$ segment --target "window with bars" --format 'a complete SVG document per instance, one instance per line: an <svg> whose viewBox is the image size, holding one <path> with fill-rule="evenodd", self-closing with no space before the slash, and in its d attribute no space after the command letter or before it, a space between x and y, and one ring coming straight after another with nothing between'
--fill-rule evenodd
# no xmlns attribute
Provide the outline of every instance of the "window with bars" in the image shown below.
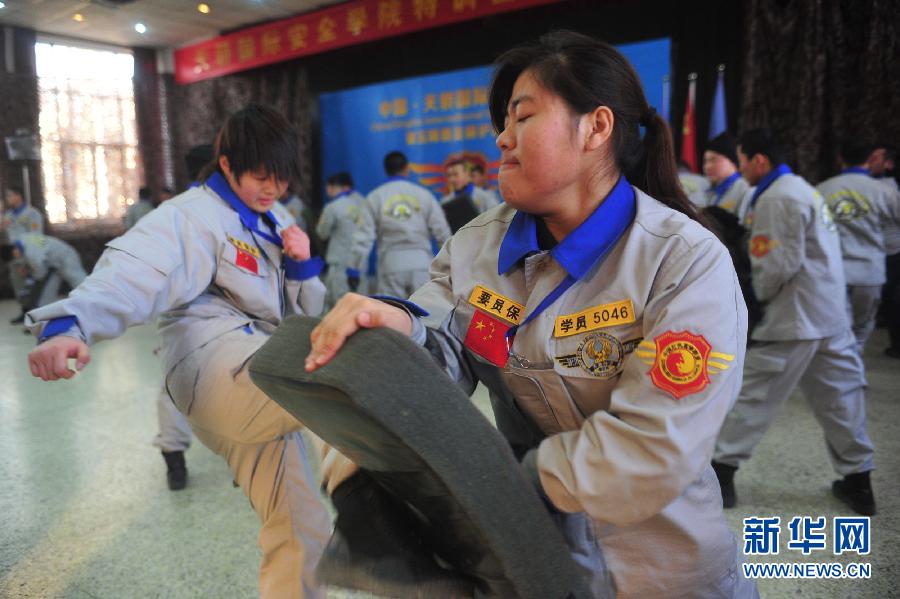
<svg viewBox="0 0 900 599"><path fill-rule="evenodd" d="M56 224L121 223L126 207L136 201L142 177L138 150L133 81L134 59L129 52L70 46L40 40L35 46L39 91L42 170L46 207L49 221Z"/></svg>

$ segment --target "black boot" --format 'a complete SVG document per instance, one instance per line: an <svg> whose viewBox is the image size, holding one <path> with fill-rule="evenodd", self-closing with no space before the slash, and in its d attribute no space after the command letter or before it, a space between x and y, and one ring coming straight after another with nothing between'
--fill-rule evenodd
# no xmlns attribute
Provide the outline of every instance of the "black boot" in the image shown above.
<svg viewBox="0 0 900 599"><path fill-rule="evenodd" d="M166 452L162 450L162 455L167 465L167 483L170 490L175 491L185 489L187 480L187 471L183 451Z"/></svg>
<svg viewBox="0 0 900 599"><path fill-rule="evenodd" d="M834 481L832 485L832 491L834 496L847 505L856 513L867 516L876 515L876 506L870 480L870 472L865 472L846 475L843 479Z"/></svg>
<svg viewBox="0 0 900 599"><path fill-rule="evenodd" d="M714 461L712 461L712 466L716 474L719 483L723 501L723 508L733 508L736 504L736 493L734 483L734 477L737 467Z"/></svg>
<svg viewBox="0 0 900 599"><path fill-rule="evenodd" d="M14 318L9 321L9 324L14 325L18 324L22 324L24 321L25 316L25 312L23 310L23 312Z"/></svg>
<svg viewBox="0 0 900 599"><path fill-rule="evenodd" d="M364 471L360 471L335 489L331 499L337 511L334 531L316 570L317 579L322 583L369 592L380 595L405 598L468 597L474 592L472 583L451 570L442 568L433 557L434 551L419 532L421 524L418 518L403 502L396 499L377 483Z"/></svg>

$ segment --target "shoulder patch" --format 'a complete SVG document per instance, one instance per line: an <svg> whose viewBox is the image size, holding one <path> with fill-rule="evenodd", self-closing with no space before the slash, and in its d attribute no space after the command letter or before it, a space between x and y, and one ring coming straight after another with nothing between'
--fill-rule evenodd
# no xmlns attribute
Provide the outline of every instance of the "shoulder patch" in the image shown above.
<svg viewBox="0 0 900 599"><path fill-rule="evenodd" d="M767 255L771 250L780 246L780 242L765 235L757 235L750 239L750 252L754 257L761 258Z"/></svg>
<svg viewBox="0 0 900 599"><path fill-rule="evenodd" d="M648 373L654 385L678 399L702 391L710 384L710 375L719 373L728 369L736 356L719 352L713 352L711 346L703 336L684 331L677 332L666 331L652 341L644 340L638 346L634 353L645 363L653 366Z"/></svg>

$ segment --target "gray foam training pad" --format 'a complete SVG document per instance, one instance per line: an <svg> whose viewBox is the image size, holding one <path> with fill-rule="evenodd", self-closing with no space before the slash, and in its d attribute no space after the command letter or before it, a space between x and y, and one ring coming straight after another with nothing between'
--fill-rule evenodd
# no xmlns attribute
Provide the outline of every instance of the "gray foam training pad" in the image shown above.
<svg viewBox="0 0 900 599"><path fill-rule="evenodd" d="M304 370L304 360L310 350L309 336L319 319L295 316L286 319L250 363L250 375L255 384L315 433L370 473L386 489L412 506L427 521L438 554L467 576L474 578L480 593L495 596L517 596L526 599L582 598L591 596L562 537L501 434L480 413L467 396L442 371L427 352L396 331L385 329L363 330L352 336L332 361L311 374Z"/></svg>

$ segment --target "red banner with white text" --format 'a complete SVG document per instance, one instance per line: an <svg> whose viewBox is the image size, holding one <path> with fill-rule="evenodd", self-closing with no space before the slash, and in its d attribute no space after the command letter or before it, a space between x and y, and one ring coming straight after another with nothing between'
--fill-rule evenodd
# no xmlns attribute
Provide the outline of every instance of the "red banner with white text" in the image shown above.
<svg viewBox="0 0 900 599"><path fill-rule="evenodd" d="M560 0L356 0L330 8L250 28L175 50L176 81L181 84L191 83L278 62L348 46L481 17L552 3Z"/></svg>

